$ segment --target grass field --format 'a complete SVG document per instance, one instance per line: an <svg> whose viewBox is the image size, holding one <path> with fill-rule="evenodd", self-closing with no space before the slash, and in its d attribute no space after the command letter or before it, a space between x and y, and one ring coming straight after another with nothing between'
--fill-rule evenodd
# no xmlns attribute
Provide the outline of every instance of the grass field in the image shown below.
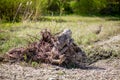
<svg viewBox="0 0 120 80"><path fill-rule="evenodd" d="M27 42L28 42L27 40L31 41L35 41L35 39L34 38L30 39L32 38L26 34L28 34L39 37L39 36L41 29L47 28L51 30L52 33L56 33L61 31L62 30L66 28L68 28L72 30L72 36L77 44L80 45L90 45L94 43L95 42L109 38L111 36L112 36L116 35L120 33L120 18L114 17L93 17L95 16L90 17L74 16L60 16L62 17L54 16L55 17L46 16L41 20L36 22L28 21L21 22L17 23L0 23L0 53L4 53L10 49L15 47L19 47L24 46L28 44ZM101 30L99 34L96 34L95 31L100 27L98 26L102 26Z"/></svg>

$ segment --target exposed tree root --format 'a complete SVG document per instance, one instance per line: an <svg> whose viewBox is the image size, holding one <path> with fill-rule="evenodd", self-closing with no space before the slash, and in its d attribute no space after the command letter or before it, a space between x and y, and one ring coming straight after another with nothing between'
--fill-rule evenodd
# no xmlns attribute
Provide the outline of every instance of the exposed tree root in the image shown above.
<svg viewBox="0 0 120 80"><path fill-rule="evenodd" d="M71 30L67 29L66 29L62 32L58 34L54 35L52 35L50 31L46 29L45 29L41 31L41 34L42 38L38 41L40 42L34 42L30 44L26 47L25 48L21 47L22 48L16 48L9 50L6 54L8 59L11 60L11 59L16 61L20 61L25 60L23 61L29 62L30 60L32 61L48 63L52 64L61 65L67 65L65 66L74 65L78 65L79 67L83 67L85 66L86 56L84 52L75 44L73 39L71 37L72 33Z"/></svg>

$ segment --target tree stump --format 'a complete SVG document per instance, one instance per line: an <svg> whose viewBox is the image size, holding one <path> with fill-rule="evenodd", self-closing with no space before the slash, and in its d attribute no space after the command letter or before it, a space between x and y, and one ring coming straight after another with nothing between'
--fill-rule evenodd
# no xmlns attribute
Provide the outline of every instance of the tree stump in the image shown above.
<svg viewBox="0 0 120 80"><path fill-rule="evenodd" d="M9 57L6 57L10 59L15 59L17 61L23 61L21 60L27 61L27 62L31 60L32 61L48 63L53 64L67 66L73 66L84 67L86 63L86 54L81 50L79 46L74 43L74 41L71 36L72 34L71 30L70 29L66 29L61 32L58 34L52 35L50 31L46 29L45 29L41 31L41 34L42 38L38 41L40 42L34 42L28 45L27 47L23 48L15 48L10 50L5 54Z"/></svg>

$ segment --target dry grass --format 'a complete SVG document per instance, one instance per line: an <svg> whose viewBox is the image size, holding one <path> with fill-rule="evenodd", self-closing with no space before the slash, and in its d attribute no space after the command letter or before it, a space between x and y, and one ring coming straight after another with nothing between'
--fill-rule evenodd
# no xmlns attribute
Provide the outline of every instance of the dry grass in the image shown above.
<svg viewBox="0 0 120 80"><path fill-rule="evenodd" d="M34 22L26 22L26 21L19 23L13 23L15 24L9 23L1 23L0 26L0 30L5 31L0 33L0 53L4 53L10 49L10 48L14 47L18 47L23 46L27 44L28 44L26 40L31 40L29 39L30 37L26 35L28 34L33 35L39 37L39 33L41 29L46 28L48 28L54 33L58 32L66 28L67 28L71 29L73 33L72 35L75 41L76 42L80 45L89 45L99 40L102 40L110 37L111 36L116 35L120 33L120 22L119 18L113 17L90 17L74 16L70 16L54 17L46 16L42 21ZM95 34L94 32L98 26L102 25L102 29L100 33L101 34Z"/></svg>

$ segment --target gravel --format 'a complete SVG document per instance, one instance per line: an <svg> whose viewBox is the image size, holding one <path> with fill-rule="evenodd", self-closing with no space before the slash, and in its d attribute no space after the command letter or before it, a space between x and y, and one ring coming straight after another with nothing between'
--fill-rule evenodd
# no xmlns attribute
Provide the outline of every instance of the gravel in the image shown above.
<svg viewBox="0 0 120 80"><path fill-rule="evenodd" d="M35 68L36 67L24 66L19 64L15 64L1 63L0 66L0 80L119 80L120 78L120 59L110 59L106 60L101 60L89 66L85 69L75 68L77 69L73 68L69 69L61 67L51 65L47 64L43 64L39 67Z"/></svg>

